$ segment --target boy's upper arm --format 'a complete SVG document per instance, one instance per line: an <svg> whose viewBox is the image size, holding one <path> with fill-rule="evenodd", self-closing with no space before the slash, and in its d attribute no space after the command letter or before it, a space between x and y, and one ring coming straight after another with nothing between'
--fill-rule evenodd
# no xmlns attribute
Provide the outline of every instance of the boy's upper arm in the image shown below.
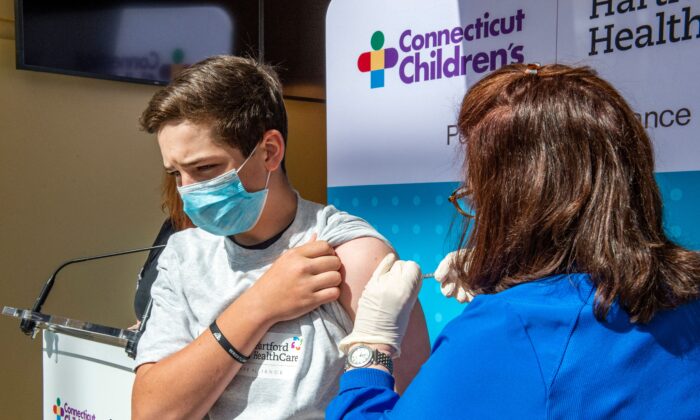
<svg viewBox="0 0 700 420"><path fill-rule="evenodd" d="M373 237L361 237L342 244L335 248L336 254L340 258L342 265L340 272L343 279L340 289L341 293L339 301L350 317L354 321L357 304L366 284L369 280L373 272L381 260L388 254L393 252L392 248L381 240Z"/></svg>
<svg viewBox="0 0 700 420"><path fill-rule="evenodd" d="M335 252L342 262L341 273L343 280L339 302L354 321L359 298L377 265L389 253L394 252L392 248L384 242L376 238L370 237L364 237L349 241L337 247ZM404 350L401 357L395 360L396 390L401 394L406 388L430 354L430 345L424 316L419 302L416 302L412 312L402 346Z"/></svg>

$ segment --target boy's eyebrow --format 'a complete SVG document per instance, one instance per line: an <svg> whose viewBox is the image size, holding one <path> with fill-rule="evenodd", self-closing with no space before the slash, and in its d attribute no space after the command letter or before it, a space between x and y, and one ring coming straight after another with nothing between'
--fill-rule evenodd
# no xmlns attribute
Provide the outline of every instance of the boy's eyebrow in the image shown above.
<svg viewBox="0 0 700 420"><path fill-rule="evenodd" d="M198 157L200 158L195 158L189 161L188 161L181 163L182 168L183 167L189 167L196 166L209 159L209 157ZM171 171L175 169L172 166L164 165L164 169L167 171Z"/></svg>

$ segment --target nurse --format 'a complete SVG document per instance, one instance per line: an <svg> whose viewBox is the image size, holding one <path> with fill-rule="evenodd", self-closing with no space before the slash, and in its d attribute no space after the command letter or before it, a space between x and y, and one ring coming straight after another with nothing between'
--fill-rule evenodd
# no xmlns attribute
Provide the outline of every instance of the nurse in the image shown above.
<svg viewBox="0 0 700 420"><path fill-rule="evenodd" d="M515 64L504 67L475 84L464 97L458 123L466 151L463 186L452 195L453 201L464 200L474 211L473 218L465 217L464 229L474 222L463 251L447 262L439 274L447 291L463 298L476 294L463 313L447 325L435 342L433 353L402 397L395 393L390 361L397 351L421 282L418 265L387 256L374 273L361 296L354 331L341 342L341 349L348 354L348 370L340 379L340 392L326 411L328 419L419 418L659 418L696 419L700 417L700 255L670 241L663 230L661 197L654 179L653 147L639 120L617 91L588 68Z"/></svg>

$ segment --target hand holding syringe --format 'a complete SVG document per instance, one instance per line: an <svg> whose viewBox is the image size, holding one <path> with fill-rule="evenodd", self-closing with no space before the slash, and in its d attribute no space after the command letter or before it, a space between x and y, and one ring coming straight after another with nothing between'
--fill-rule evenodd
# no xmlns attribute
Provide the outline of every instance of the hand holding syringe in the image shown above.
<svg viewBox="0 0 700 420"><path fill-rule="evenodd" d="M463 282L459 277L457 272L452 268L454 259L458 256L458 251L453 251L446 256L440 263L434 273L426 273L422 275L422 279L433 278L440 283L440 289L442 294L447 297L454 297L461 303L472 301L473 294L468 290Z"/></svg>

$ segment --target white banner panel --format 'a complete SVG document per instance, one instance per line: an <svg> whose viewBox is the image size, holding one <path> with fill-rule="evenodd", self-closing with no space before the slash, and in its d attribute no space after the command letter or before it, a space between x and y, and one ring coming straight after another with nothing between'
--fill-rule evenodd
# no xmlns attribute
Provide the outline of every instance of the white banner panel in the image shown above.
<svg viewBox="0 0 700 420"><path fill-rule="evenodd" d="M43 418L49 420L60 419L64 420L75 419L87 420L108 419L129 419L131 415L131 392L134 379L134 361L127 356L123 348L44 330L43 367Z"/></svg>
<svg viewBox="0 0 700 420"><path fill-rule="evenodd" d="M556 0L522 1L445 0L431 1L336 0L331 3L327 17L327 72L328 186L420 183L454 181L460 179L461 160L455 124L460 102L468 86L488 73L506 64L518 62L554 62L556 54Z"/></svg>
<svg viewBox="0 0 700 420"><path fill-rule="evenodd" d="M446 253L456 248L458 230L449 226L456 213L446 198L459 184L463 158L455 124L460 103L468 86L502 65L517 62L530 62L590 65L622 92L651 134L656 152L657 178L664 201L664 226L672 239L692 249L700 249L700 225L696 222L700 198L700 133L697 122L700 100L700 0L332 0L327 17L328 200L337 207L365 218L388 238L402 257L419 262L424 272L433 272ZM464 308L441 295L437 282L425 281L419 295L433 339L446 323Z"/></svg>
<svg viewBox="0 0 700 420"><path fill-rule="evenodd" d="M700 0L559 0L559 13L557 57L559 63L591 65L601 76L612 83L623 94L640 118L654 141L656 158L656 170L660 172L693 171L700 169L700 133L696 122L700 104Z"/></svg>

